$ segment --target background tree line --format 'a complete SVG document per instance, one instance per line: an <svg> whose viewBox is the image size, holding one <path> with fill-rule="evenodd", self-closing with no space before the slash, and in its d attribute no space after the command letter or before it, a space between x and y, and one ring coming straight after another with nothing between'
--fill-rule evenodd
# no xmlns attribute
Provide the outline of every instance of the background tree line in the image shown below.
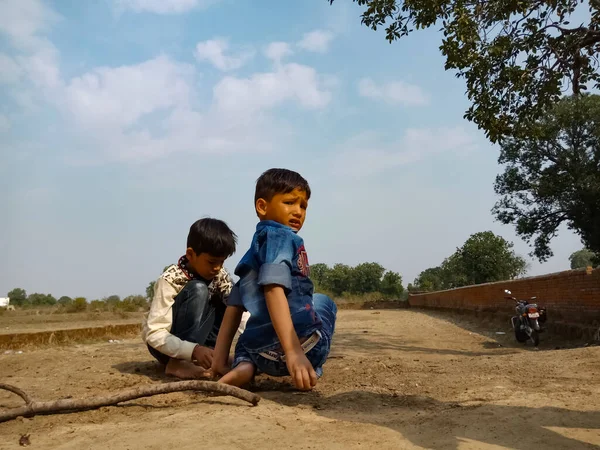
<svg viewBox="0 0 600 450"><path fill-rule="evenodd" d="M315 291L330 293L335 296L362 295L374 293L380 293L384 298L398 300L403 296L404 289L401 274L387 270L377 262L365 262L352 267L345 264L338 263L330 267L322 263L310 265L310 276L315 285Z"/></svg>
<svg viewBox="0 0 600 450"><path fill-rule="evenodd" d="M63 308L67 312L82 312L87 310L96 311L112 311L117 310L127 312L133 312L147 309L149 305L147 298L141 295L131 295L122 299L117 295L113 295L88 302L86 298L82 297L78 297L72 298L68 296L63 296L57 299L50 294L35 293L27 295L26 291L21 288L16 288L7 293L11 304L18 307L27 308L50 306L58 306Z"/></svg>
<svg viewBox="0 0 600 450"><path fill-rule="evenodd" d="M353 267L344 264L338 263L330 267L323 263L319 263L310 265L310 277L314 284L316 292L325 292L337 297L353 295L362 295L374 293L378 293L385 298L394 299L400 299L404 291L401 274L387 270L378 263L372 262L370 263L363 263ZM146 289L146 295L150 302L154 295L154 289L155 281L151 281ZM165 266L164 271L169 266Z"/></svg>
<svg viewBox="0 0 600 450"><path fill-rule="evenodd" d="M441 290L482 283L512 279L526 274L527 262L512 250L513 244L489 231L474 234L459 248L439 265L422 271L412 284L408 284L408 292ZM340 263L335 264L331 267L323 263L311 264L311 278L315 285L315 291L328 293L336 297L363 296L376 293L382 298L395 300L406 299L408 293L402 285L402 278L400 274L386 269L378 263L368 262L352 266ZM64 308L66 312L99 311L115 311L133 312L147 309L154 295L154 280L146 287L146 296L138 295L131 295L121 299L117 294L88 302L86 298L63 296L57 299L50 294L34 293L28 295L24 289L16 288L7 293L12 305L24 308L51 306L57 305ZM589 266L598 267L595 253L585 248L571 254L569 258L571 269L585 268Z"/></svg>

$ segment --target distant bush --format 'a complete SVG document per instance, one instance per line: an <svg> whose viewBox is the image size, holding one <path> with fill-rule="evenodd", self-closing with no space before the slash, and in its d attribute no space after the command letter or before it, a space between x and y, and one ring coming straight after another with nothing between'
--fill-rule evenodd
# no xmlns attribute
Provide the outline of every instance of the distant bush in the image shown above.
<svg viewBox="0 0 600 450"><path fill-rule="evenodd" d="M136 312L142 310L146 310L148 307L148 303L145 297L140 295L133 296L129 296L124 299L119 303L115 305L118 309L127 312Z"/></svg>
<svg viewBox="0 0 600 450"><path fill-rule="evenodd" d="M66 311L69 313L73 313L86 311L88 307L88 303L84 297L76 297L71 304L66 307Z"/></svg>
<svg viewBox="0 0 600 450"><path fill-rule="evenodd" d="M63 296L57 301L52 302L53 298L49 295L43 294L32 294L31 296L35 301L35 303L25 302L20 307L21 314L33 315L46 314L79 313L87 311L91 313L108 312L114 313L122 317L127 317L126 313L144 311L149 310L149 301L142 295L130 295L122 300L119 296L113 295L99 299L91 300L89 303L85 297L78 297L73 299L67 296ZM0 314L5 314L5 309L0 307Z"/></svg>
<svg viewBox="0 0 600 450"><path fill-rule="evenodd" d="M101 300L94 300L90 302L88 309L92 311L92 312L101 311L99 312L107 311L108 307L107 303Z"/></svg>
<svg viewBox="0 0 600 450"><path fill-rule="evenodd" d="M59 298L57 302L58 304L64 306L68 306L72 304L73 303L73 299L67 296L63 296Z"/></svg>

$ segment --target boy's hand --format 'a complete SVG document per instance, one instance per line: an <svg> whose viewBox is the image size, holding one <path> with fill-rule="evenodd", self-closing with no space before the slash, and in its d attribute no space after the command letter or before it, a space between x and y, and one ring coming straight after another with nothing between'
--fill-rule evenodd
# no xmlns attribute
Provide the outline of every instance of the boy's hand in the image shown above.
<svg viewBox="0 0 600 450"><path fill-rule="evenodd" d="M310 390L317 384L317 376L311 364L304 353L289 352L291 353L286 355L286 364L289 372L293 380L295 387L301 390Z"/></svg>
<svg viewBox="0 0 600 450"><path fill-rule="evenodd" d="M192 356L192 361L197 365L202 367L207 370L211 368L213 360L213 350L209 348L200 345L196 345L193 351Z"/></svg>

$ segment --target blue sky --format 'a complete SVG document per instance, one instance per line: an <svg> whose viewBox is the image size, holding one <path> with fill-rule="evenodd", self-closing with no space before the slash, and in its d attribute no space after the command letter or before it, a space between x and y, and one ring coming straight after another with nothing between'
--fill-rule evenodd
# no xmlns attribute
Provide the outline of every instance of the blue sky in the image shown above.
<svg viewBox="0 0 600 450"><path fill-rule="evenodd" d="M426 268L437 265L475 232L491 230L514 242L517 252L525 256L531 249L515 236L513 228L493 221L490 211L496 199L492 184L498 171L498 149L486 142L482 132L461 117L468 106L463 82L444 70L437 31L423 31L390 46L382 35L359 25L361 8L348 0L299 2L232 0L103 0L88 2L5 0L0 3L0 206L0 296L16 286L37 292L93 298L141 293L165 266L183 255L188 228L197 219L208 215L226 220L239 236L239 249L226 265L231 271L249 244L257 221L253 207L254 181L269 167L286 167L303 173L314 190L303 235L311 262L355 264L372 260L402 274L405 285ZM563 229L552 245L556 257L542 265L531 260L531 275L568 269L568 255L581 247L578 237Z"/></svg>

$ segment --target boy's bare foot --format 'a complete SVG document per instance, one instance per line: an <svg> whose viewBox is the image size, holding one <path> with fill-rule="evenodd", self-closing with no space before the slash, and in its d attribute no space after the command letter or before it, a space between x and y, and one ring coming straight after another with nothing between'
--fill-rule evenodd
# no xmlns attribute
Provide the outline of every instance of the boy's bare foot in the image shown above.
<svg viewBox="0 0 600 450"><path fill-rule="evenodd" d="M212 376L212 372L194 364L192 362L171 358L166 366L165 373L167 375L173 376L182 379L210 379Z"/></svg>
<svg viewBox="0 0 600 450"><path fill-rule="evenodd" d="M237 387L241 387L251 382L255 372L255 368L253 364L249 362L242 362L237 366L221 378L217 382L232 385Z"/></svg>

